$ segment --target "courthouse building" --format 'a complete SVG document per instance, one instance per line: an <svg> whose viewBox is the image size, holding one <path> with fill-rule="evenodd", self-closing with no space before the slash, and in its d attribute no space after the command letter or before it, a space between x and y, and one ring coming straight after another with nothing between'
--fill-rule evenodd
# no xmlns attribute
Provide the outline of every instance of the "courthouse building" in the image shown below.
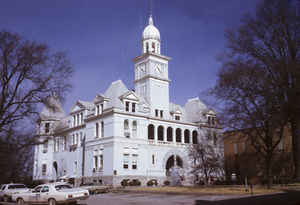
<svg viewBox="0 0 300 205"><path fill-rule="evenodd" d="M141 54L133 59L134 64L133 71L135 76L134 83L135 87L134 91L128 89L121 80L113 81L104 93L95 94L93 101L85 101L79 100L75 103L70 112L66 114L55 96L49 99L49 104L55 105L56 109L51 106L45 106L40 114L40 118L37 125L37 131L41 144L35 146L33 178L37 180L43 180L48 181L60 178L75 178L78 182L83 176L86 181L118 186L123 179L138 179L144 186L148 180L155 179L161 184L170 176L170 169L176 163L184 172L184 183L190 183L192 179L189 175L190 161L187 155L187 148L192 144L200 143L206 140L216 141L220 131L217 125L216 113L197 98L188 99L184 106L170 102L169 95L169 87L170 83L168 63L171 58L161 54L161 43L160 32L154 25L151 15L148 24L142 34L142 45ZM203 137L207 131L212 132L215 139L208 139Z"/></svg>

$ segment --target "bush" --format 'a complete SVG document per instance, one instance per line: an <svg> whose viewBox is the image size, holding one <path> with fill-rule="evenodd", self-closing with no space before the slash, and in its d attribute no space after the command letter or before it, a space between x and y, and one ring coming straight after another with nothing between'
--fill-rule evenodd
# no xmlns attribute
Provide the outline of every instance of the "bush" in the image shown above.
<svg viewBox="0 0 300 205"><path fill-rule="evenodd" d="M129 182L129 186L140 186L141 184L141 182L137 179L133 179L133 180Z"/></svg>
<svg viewBox="0 0 300 205"><path fill-rule="evenodd" d="M152 179L147 182L147 186L153 186L153 185L157 186L158 184L157 180L156 179Z"/></svg>
<svg viewBox="0 0 300 205"><path fill-rule="evenodd" d="M121 182L121 186L125 187L128 186L129 186L129 179L123 179Z"/></svg>
<svg viewBox="0 0 300 205"><path fill-rule="evenodd" d="M164 180L164 185L167 186L171 185L170 184L170 181L166 180L165 182Z"/></svg>

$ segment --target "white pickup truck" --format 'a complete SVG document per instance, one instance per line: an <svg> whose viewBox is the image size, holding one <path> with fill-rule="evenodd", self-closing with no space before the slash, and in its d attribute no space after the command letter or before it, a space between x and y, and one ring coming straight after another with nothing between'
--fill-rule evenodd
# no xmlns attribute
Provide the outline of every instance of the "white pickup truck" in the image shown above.
<svg viewBox="0 0 300 205"><path fill-rule="evenodd" d="M1 185L0 190L0 198L1 202L2 200L6 202L11 201L11 198L13 194L19 193L23 193L29 191L29 189L23 184L14 184L10 183L12 184L5 184Z"/></svg>
<svg viewBox="0 0 300 205"><path fill-rule="evenodd" d="M64 203L65 204L76 204L78 199L79 200L84 200L88 198L89 194L88 190L79 188L72 188L69 184L63 183L53 183L49 184L46 184L40 185L34 188L34 189L24 193L17 194L13 194L12 197L12 201L14 201L18 204L44 204L55 205Z"/></svg>

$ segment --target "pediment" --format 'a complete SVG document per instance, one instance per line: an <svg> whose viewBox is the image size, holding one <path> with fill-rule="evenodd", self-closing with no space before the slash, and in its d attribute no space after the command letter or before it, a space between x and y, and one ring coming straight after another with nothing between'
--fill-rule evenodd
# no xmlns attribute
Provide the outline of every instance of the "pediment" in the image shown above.
<svg viewBox="0 0 300 205"><path fill-rule="evenodd" d="M132 101L139 101L139 99L137 95L132 91L130 91L126 93L121 96L120 97L121 100L125 100L124 99Z"/></svg>
<svg viewBox="0 0 300 205"><path fill-rule="evenodd" d="M76 103L71 109L70 113L73 113L81 110L85 108L82 104L77 101Z"/></svg>
<svg viewBox="0 0 300 205"><path fill-rule="evenodd" d="M93 101L95 104L100 103L98 102L108 101L108 97L107 99L104 95L100 94L97 94Z"/></svg>
<svg viewBox="0 0 300 205"><path fill-rule="evenodd" d="M207 113L209 115L216 115L216 112L214 110L210 109Z"/></svg>

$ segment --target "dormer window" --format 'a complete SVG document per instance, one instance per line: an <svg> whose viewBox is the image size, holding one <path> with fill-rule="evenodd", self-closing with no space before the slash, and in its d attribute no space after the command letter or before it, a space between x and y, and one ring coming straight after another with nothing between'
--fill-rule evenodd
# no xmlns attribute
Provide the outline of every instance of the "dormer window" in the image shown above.
<svg viewBox="0 0 300 205"><path fill-rule="evenodd" d="M45 133L49 133L50 131L50 123L45 123Z"/></svg>
<svg viewBox="0 0 300 205"><path fill-rule="evenodd" d="M129 102L126 102L125 104L125 108L126 112L129 112Z"/></svg>
<svg viewBox="0 0 300 205"><path fill-rule="evenodd" d="M179 120L178 121L180 120L180 116L176 115L175 116L175 120Z"/></svg>
<svg viewBox="0 0 300 205"><path fill-rule="evenodd" d="M160 117L163 118L163 110L160 110Z"/></svg>
<svg viewBox="0 0 300 205"><path fill-rule="evenodd" d="M136 108L136 103L132 103L132 112L135 112Z"/></svg>
<svg viewBox="0 0 300 205"><path fill-rule="evenodd" d="M155 112L155 117L158 117L158 109L156 109Z"/></svg>
<svg viewBox="0 0 300 205"><path fill-rule="evenodd" d="M214 116L208 116L208 122L207 120L208 124L209 125L213 125L211 126L216 125L216 117Z"/></svg>
<svg viewBox="0 0 300 205"><path fill-rule="evenodd" d="M104 108L103 103L101 104L96 105L95 115L99 115L103 113Z"/></svg>

